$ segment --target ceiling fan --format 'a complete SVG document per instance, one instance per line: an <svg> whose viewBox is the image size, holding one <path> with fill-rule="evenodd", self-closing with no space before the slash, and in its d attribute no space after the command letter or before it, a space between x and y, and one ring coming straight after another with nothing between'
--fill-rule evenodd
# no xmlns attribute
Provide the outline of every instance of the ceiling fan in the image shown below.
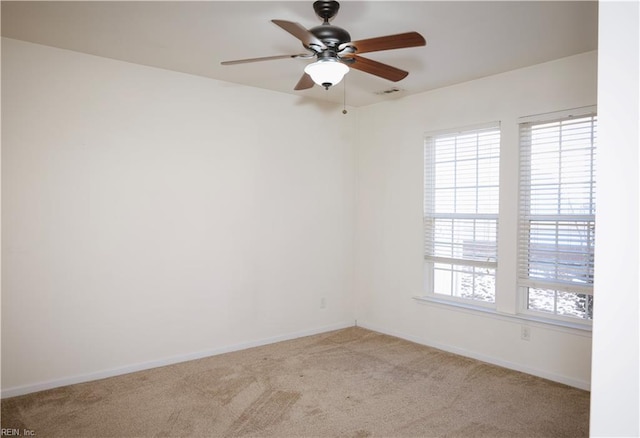
<svg viewBox="0 0 640 438"><path fill-rule="evenodd" d="M308 30L298 23L284 20L270 20L274 23L300 40L307 52L299 54L270 56L222 62L221 65L231 65L287 58L302 59L318 58L315 62L307 65L301 78L294 89L301 90L312 88L315 83L327 89L340 82L350 67L394 82L401 80L407 76L408 72L389 65L360 56L360 54L379 51L422 46L426 44L424 37L416 32L410 32L355 41L351 41L351 36L347 31L337 26L330 24L330 20L337 14L340 6L337 1L314 1L313 6L315 12L323 21L322 25L314 27Z"/></svg>

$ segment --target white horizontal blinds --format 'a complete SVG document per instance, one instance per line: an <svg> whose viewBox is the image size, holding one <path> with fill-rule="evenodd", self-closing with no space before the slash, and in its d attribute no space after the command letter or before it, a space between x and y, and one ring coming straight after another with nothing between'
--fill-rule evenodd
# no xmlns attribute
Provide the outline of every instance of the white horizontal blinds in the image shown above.
<svg viewBox="0 0 640 438"><path fill-rule="evenodd" d="M594 260L595 204L595 171L594 167L596 132L596 115L585 115L541 122L529 122L520 124L520 204L518 273L520 286L536 289L536 293L564 291L592 295Z"/></svg>
<svg viewBox="0 0 640 438"><path fill-rule="evenodd" d="M494 302L494 282L497 252L497 237L500 132L498 124L478 129L427 136L425 144L425 194L424 201L425 259L433 264L433 292Z"/></svg>

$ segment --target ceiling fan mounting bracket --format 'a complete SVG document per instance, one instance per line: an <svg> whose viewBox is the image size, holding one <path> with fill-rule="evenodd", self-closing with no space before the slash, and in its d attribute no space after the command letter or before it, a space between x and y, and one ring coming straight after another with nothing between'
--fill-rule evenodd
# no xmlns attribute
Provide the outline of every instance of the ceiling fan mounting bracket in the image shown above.
<svg viewBox="0 0 640 438"><path fill-rule="evenodd" d="M340 7L338 1L325 1L319 0L314 2L313 6L314 10L319 17L323 19L325 23L328 23L331 19L335 17Z"/></svg>

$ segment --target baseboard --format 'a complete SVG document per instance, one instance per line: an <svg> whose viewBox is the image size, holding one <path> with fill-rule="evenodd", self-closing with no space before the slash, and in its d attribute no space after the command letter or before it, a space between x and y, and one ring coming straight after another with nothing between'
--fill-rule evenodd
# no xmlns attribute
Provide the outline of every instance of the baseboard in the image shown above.
<svg viewBox="0 0 640 438"><path fill-rule="evenodd" d="M354 326L354 322L344 322L327 326L261 339L215 349L203 351L157 360L86 374L5 389L1 391L1 398L8 398L46 390L55 388L107 378L155 368L203 358L246 349L323 333Z"/></svg>
<svg viewBox="0 0 640 438"><path fill-rule="evenodd" d="M520 364L503 360L472 351L452 346L427 341L421 338L389 330L359 321L358 320L357 325L363 328L392 336L459 355L467 357L509 369L525 373L580 389L590 391L590 382L571 378L530 367Z"/></svg>
<svg viewBox="0 0 640 438"><path fill-rule="evenodd" d="M261 339L215 349L203 351L152 361L71 377L10 388L2 389L0 398L8 398L60 387L102 379L179 363L270 344L346 328L354 326L352 321L327 326ZM426 341L421 338L386 329L358 321L356 325L360 327L445 351L529 374L588 391L590 390L590 382L575 379L488 356L464 349Z"/></svg>

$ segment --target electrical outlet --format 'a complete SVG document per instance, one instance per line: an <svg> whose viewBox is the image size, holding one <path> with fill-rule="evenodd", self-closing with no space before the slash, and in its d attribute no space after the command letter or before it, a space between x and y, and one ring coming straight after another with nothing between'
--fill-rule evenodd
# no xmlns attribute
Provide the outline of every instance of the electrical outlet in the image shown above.
<svg viewBox="0 0 640 438"><path fill-rule="evenodd" d="M526 326L521 326L521 339L526 341L530 341L531 339L531 331L530 327Z"/></svg>
<svg viewBox="0 0 640 438"><path fill-rule="evenodd" d="M326 298L324 297L323 296L320 300L320 307L321 309L325 309L326 307Z"/></svg>

